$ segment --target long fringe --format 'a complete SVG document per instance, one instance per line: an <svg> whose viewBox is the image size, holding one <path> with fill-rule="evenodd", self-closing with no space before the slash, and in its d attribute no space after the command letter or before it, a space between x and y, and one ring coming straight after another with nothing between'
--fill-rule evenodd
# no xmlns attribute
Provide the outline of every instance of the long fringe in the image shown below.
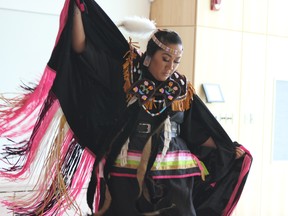
<svg viewBox="0 0 288 216"><path fill-rule="evenodd" d="M47 98L40 115L38 118L36 123L34 123L34 128L30 137L26 142L25 140L18 143L17 142L12 146L8 144L4 146L4 153L1 153L4 155L2 160L6 165L11 166L0 171L0 176L8 178L11 180L15 180L21 178L21 177L25 178L24 174L28 172L30 166L34 160L38 152L41 141L47 130L56 112L59 108L59 104L53 94L51 93ZM10 139L16 139L18 136L14 136ZM17 160L15 163L15 159Z"/></svg>
<svg viewBox="0 0 288 216"><path fill-rule="evenodd" d="M187 84L187 88L185 97L182 97L184 98L174 100L171 105L173 111L184 111L189 109L191 105L192 99L193 101L193 96L195 93L195 91L191 83L189 81ZM143 105L149 110L153 110L152 109L157 107L153 99L148 101Z"/></svg>
<svg viewBox="0 0 288 216"><path fill-rule="evenodd" d="M63 215L66 211L72 207L81 215L81 211L75 202L92 170L95 158L89 151L83 149L77 142L66 121L61 109L59 108L45 135L44 142L50 141L52 144L48 152L47 158L44 165L45 172L40 176L36 184L35 192L31 193L29 197L20 197L13 201L8 201L2 202L17 214L24 215Z"/></svg>
<svg viewBox="0 0 288 216"><path fill-rule="evenodd" d="M186 98L185 96L183 99L177 100L177 99L173 101L171 106L173 111L184 111L189 109L191 105L192 99L193 101L193 96L195 93L195 91L191 83L189 81L187 84Z"/></svg>
<svg viewBox="0 0 288 216"><path fill-rule="evenodd" d="M6 110L6 115L1 116L1 123L0 127L3 134L0 134L1 137L11 140L13 144L10 143L4 146L1 160L8 166L0 170L0 177L5 177L11 180L19 179L21 177L27 172L38 151L40 142L56 111L59 107L59 103L55 103L56 98L51 94L48 96L49 89L46 85L51 85L54 78L54 73L51 71L46 71L43 76L39 85L35 90L35 91L28 96L24 97L25 102L23 106L18 108L13 106Z"/></svg>
<svg viewBox="0 0 288 216"><path fill-rule="evenodd" d="M4 177L11 181L21 180L28 177L32 169L43 168L32 192L26 196L13 198L13 200L6 200L1 202L18 215L61 215L72 207L75 211L81 215L81 211L75 202L91 172L95 160L94 156L87 150L81 148L68 125L60 107L58 100L50 90L56 75L56 74L48 65L44 71L39 83L34 89L27 86L22 87L27 91L21 96L10 98L0 95L0 138L6 138L8 144L4 145L4 151L1 155L1 159L7 167L2 167L0 171L0 177ZM57 44L66 22L70 1L66 0L60 18L60 26L55 44ZM46 157L44 164L42 157Z"/></svg>
<svg viewBox="0 0 288 216"><path fill-rule="evenodd" d="M4 152L1 160L9 166L9 168L2 168L0 171L0 177L6 177L13 180L17 179L26 173L37 152L40 139L53 115L55 111L56 105L50 109L47 99L50 90L56 75L55 71L53 70L47 65L41 78L36 88L24 87L27 90L25 94L12 98L8 98L0 94L0 138L7 138L7 142L10 141L9 145L4 145ZM60 16L60 26L56 40L55 45L57 44L64 27L67 20L68 12L70 1L66 0ZM50 101L50 105L52 105L54 101ZM46 105L43 104L46 100Z"/></svg>
<svg viewBox="0 0 288 216"><path fill-rule="evenodd" d="M52 92L50 92L41 110L41 112L34 126L34 129L28 141L24 141L19 143L15 142L12 146L6 145L4 157L4 161L9 167L0 171L0 175L14 181L28 176L24 176L25 173L28 174L33 164L41 164L40 160L37 156L47 155L43 170L35 186L35 191L29 196L16 198L15 201L2 201L6 206L17 214L22 215L62 215L68 209L72 207L81 215L81 212L75 201L81 191L86 180L89 176L95 159L88 151L82 149L74 138L74 135L70 129L61 109L58 101Z"/></svg>
<svg viewBox="0 0 288 216"><path fill-rule="evenodd" d="M13 98L7 98L0 93L0 137L14 137L22 136L27 133L32 132L34 125L37 119L38 113L44 102L52 85L56 75L54 71L47 65L42 76L39 83L35 89L30 89L29 93L24 94ZM57 44L61 34L64 28L67 18L68 10L70 2L71 1L67 0L64 6L60 16L60 26L56 40L55 45Z"/></svg>
<svg viewBox="0 0 288 216"><path fill-rule="evenodd" d="M134 81L133 78L133 66L134 68L133 61L136 59L137 55L135 52L136 49L139 48L137 44L137 42L132 42L131 38L128 39L130 40L129 42L130 50L124 55L125 61L123 65L123 70L124 84L123 89L126 94L131 87L132 82ZM131 99L131 95L127 95L127 99Z"/></svg>
<svg viewBox="0 0 288 216"><path fill-rule="evenodd" d="M47 65L39 83L36 88L32 90L28 93L21 96L17 96L13 98L6 98L0 94L0 136L3 137L3 136L10 137L21 136L25 133L31 132L33 128L35 122L40 109L50 90L56 75L54 71ZM58 42L67 20L70 0L66 0L60 15L60 25L59 29L55 43L55 47Z"/></svg>
<svg viewBox="0 0 288 216"><path fill-rule="evenodd" d="M27 133L31 132L36 121L39 111L43 104L46 98L54 80L55 76L55 72L48 67L47 66L40 81L35 90L21 96L17 96L13 98L6 98L2 95L0 98L2 102L0 108L0 137L17 137Z"/></svg>

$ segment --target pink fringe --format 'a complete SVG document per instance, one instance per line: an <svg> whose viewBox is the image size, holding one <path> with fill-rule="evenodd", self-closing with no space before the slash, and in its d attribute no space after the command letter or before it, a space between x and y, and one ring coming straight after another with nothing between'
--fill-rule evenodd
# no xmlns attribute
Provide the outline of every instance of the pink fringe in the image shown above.
<svg viewBox="0 0 288 216"><path fill-rule="evenodd" d="M7 108L0 113L0 136L5 137L13 138L21 136L26 133L31 132L36 121L39 113L39 111L43 104L53 83L55 76L55 72L47 66L38 85L33 92L25 95L16 105L16 107L11 107Z"/></svg>
<svg viewBox="0 0 288 216"><path fill-rule="evenodd" d="M40 126L37 131L34 138L29 140L27 144L29 147L25 154L25 155L20 159L25 161L23 166L22 166L20 170L17 170L17 172L10 172L0 171L0 176L3 177L9 178L10 180L14 180L19 179L22 175L28 171L30 166L34 160L36 156L42 139L46 132L48 127L60 106L58 102L58 101L55 100L53 104L47 112L45 116L41 121Z"/></svg>
<svg viewBox="0 0 288 216"><path fill-rule="evenodd" d="M44 103L47 98L54 81L56 73L47 65L39 83L33 91L23 95L21 99L16 98L17 103L12 106L0 106L0 136L9 138L13 140L17 138L27 137L31 136L28 142L23 146L16 144L14 148L22 150L24 154L20 155L24 165L18 169L18 167L12 167L11 171L0 171L0 177L4 177L15 180L20 178L29 171L30 166L34 161L39 149L42 139L45 134L57 111L60 107L58 100L54 99L53 104L48 110L42 110ZM63 161L71 146L71 142L75 138L73 133L70 129L65 136L61 149L61 161L55 161L50 173L45 179L39 182L36 195L29 198L25 201L1 201L7 207L20 214L30 213L39 208L45 201L46 197L55 193L54 188L50 191L46 191L57 176L56 170L59 164L63 165ZM82 190L92 170L95 159L94 155L84 148L79 164L73 176L71 184L67 186L67 190L70 201L64 196L59 199L52 208L45 212L45 215L55 215L55 211L59 215L63 215L71 206L71 202L75 202ZM70 0L66 0L60 16L60 25L57 37L55 43L56 47L67 20ZM39 120L41 113L46 115ZM38 128L34 128L38 121L39 121Z"/></svg>
<svg viewBox="0 0 288 216"><path fill-rule="evenodd" d="M89 150L84 149L83 156L82 154L81 160L77 169L73 177L73 182L72 180L71 188L68 195L69 196L71 200L70 199L71 202L75 202L77 198L80 194L84 186L87 181L87 179L89 179L92 172L93 166L95 159L94 155L91 154ZM68 203L66 199L61 202L57 202L60 204L61 210L59 211L56 209L60 207L56 205L55 205L51 212L53 212L58 211L57 212L57 215L63 215L71 206L69 205L69 200Z"/></svg>
<svg viewBox="0 0 288 216"><path fill-rule="evenodd" d="M47 96L49 91L50 90L56 75L54 71L47 65L43 74L39 84L36 88L32 93L25 94L23 98L16 105L16 109L13 107L6 109L2 111L3 113L0 112L0 136L4 137L4 136L12 138L13 137L17 137L32 131L34 125L36 121L39 110ZM70 0L66 0L60 15L60 24L55 44L54 46L56 46L58 42L65 25L67 21ZM31 119L27 123L27 118Z"/></svg>
<svg viewBox="0 0 288 216"><path fill-rule="evenodd" d="M23 95L22 99L15 98L16 102L18 100L20 101L16 103L9 107L9 104L5 105L0 105L0 136L15 140L20 137L25 139L29 137L33 131L40 112L43 105L53 84L56 74L54 70L53 70L47 65L39 83L33 92L28 93ZM25 152L26 161L22 169L16 173L6 172L0 171L0 177L5 177L14 180L26 173L35 157L42 137L45 132L59 105L54 104L46 116L35 137L31 144L29 140L27 144L29 146L29 152ZM70 0L66 0L60 16L60 25L55 45L56 46L58 42L67 20Z"/></svg>
<svg viewBox="0 0 288 216"><path fill-rule="evenodd" d="M69 209L74 205L77 198L80 194L91 173L95 159L94 155L90 154L89 150L84 149L81 156L78 166L73 176L71 184L67 186L67 196L60 197L58 201L52 208L45 212L45 216L54 215L57 211L57 215L61 216ZM29 200L21 201L17 200L16 202L10 201L1 201L6 206L19 214L30 214L28 213L36 211L42 201L45 201L45 197L49 194L55 193L55 191L47 190L52 182L57 178L57 165L62 164L68 151L72 141L74 138L73 133L70 129L65 136L65 138L61 147L61 161L56 161L51 170L51 172L46 178L39 182L39 188L36 187L37 191ZM78 211L79 210L75 206L75 210ZM69 201L67 197L70 199Z"/></svg>

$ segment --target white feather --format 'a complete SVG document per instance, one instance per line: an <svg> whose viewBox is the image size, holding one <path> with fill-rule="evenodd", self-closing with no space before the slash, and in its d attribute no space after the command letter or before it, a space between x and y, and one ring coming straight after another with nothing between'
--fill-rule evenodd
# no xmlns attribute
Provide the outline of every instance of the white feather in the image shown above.
<svg viewBox="0 0 288 216"><path fill-rule="evenodd" d="M117 23L117 26L123 29L127 32L135 35L147 37L148 35L150 36L157 28L156 29L156 24L154 21L144 17L134 16L130 17L127 17Z"/></svg>

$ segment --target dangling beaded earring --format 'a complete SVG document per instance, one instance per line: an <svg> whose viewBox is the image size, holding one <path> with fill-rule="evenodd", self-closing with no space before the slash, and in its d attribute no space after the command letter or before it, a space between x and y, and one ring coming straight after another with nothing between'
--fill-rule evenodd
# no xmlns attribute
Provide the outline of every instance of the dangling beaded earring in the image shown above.
<svg viewBox="0 0 288 216"><path fill-rule="evenodd" d="M148 55L146 55L146 56L143 63L144 66L149 67L151 61L151 57Z"/></svg>

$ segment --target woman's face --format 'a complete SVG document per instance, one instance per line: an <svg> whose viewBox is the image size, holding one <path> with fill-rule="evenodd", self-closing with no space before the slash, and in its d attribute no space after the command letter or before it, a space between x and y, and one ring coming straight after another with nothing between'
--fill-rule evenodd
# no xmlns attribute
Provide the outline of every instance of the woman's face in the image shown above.
<svg viewBox="0 0 288 216"><path fill-rule="evenodd" d="M182 48L183 48L181 44L171 44L167 46L178 51L180 51L178 55L173 54L161 49L156 51L154 55L151 57L151 61L149 66L148 69L155 79L159 81L165 81L177 68L180 62L180 60L182 56Z"/></svg>

